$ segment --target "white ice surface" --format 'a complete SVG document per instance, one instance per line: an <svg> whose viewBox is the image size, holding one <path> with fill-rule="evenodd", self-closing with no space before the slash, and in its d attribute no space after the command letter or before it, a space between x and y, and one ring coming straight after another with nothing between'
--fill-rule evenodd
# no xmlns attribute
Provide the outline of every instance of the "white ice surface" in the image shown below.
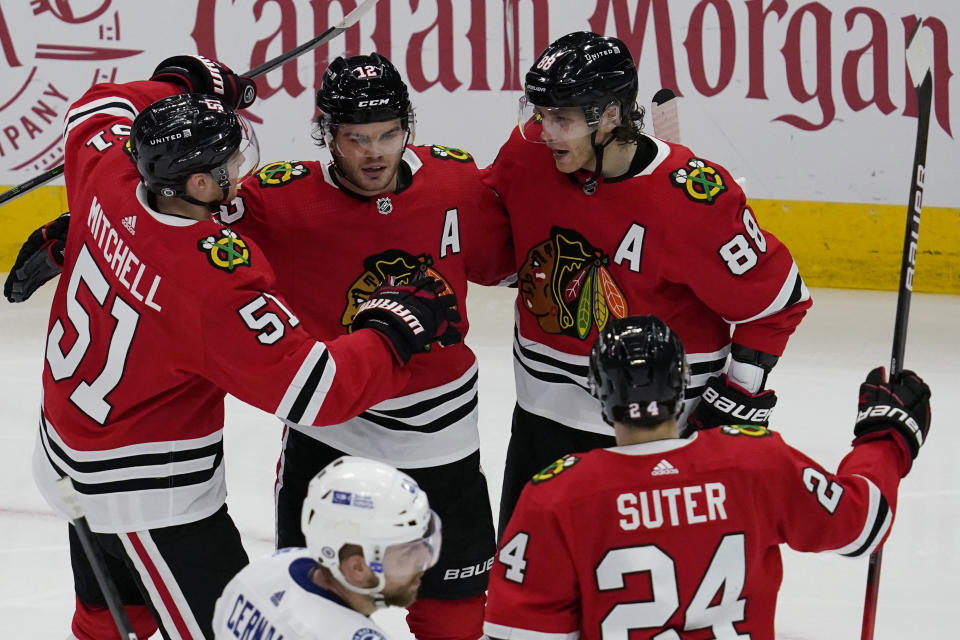
<svg viewBox="0 0 960 640"><path fill-rule="evenodd" d="M960 429L956 424L960 409L960 297L916 294L913 301L905 363L926 378L933 391L933 430L912 472L902 485L897 519L884 555L875 640L957 637L952 618L960 588ZM72 581L66 543L66 525L52 514L32 484L30 461L37 421L45 331L52 286L48 286L21 306L0 302L0 496L0 620L6 636L24 638L65 638L73 608ZM770 382L780 396L773 422L789 442L829 467L835 466L848 449L858 385L869 368L889 362L895 300L893 293L837 290L813 290L815 305L792 339ZM782 640L859 639L867 562L828 555L800 554L784 549L785 575L778 606L777 637ZM468 341L480 357L480 409L482 454L495 514L514 398L511 361L512 291L474 288L470 293L471 332ZM226 451L230 509L252 558L272 550L272 487L280 440L279 421L228 397ZM400 609L376 614L394 640L410 638Z"/></svg>

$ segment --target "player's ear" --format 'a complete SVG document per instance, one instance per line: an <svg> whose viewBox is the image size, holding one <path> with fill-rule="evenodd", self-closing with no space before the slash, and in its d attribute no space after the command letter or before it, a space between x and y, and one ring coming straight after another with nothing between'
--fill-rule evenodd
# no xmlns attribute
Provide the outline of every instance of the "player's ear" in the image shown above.
<svg viewBox="0 0 960 640"><path fill-rule="evenodd" d="M600 118L599 127L600 131L605 133L612 131L621 123L621 110L620 105L614 102L607 106Z"/></svg>
<svg viewBox="0 0 960 640"><path fill-rule="evenodd" d="M206 195L209 191L211 186L215 186L212 176L208 173L194 173L189 176L185 183L185 190L187 194L195 198L206 200Z"/></svg>
<svg viewBox="0 0 960 640"><path fill-rule="evenodd" d="M366 586L372 577L375 581L372 571L366 562L361 551L347 555L341 554L340 563L341 572L346 579L352 584L356 586Z"/></svg>

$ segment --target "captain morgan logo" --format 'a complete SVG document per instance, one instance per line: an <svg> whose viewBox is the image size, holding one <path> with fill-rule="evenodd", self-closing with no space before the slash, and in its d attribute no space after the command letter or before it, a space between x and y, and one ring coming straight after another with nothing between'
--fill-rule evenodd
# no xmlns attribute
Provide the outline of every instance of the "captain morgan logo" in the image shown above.
<svg viewBox="0 0 960 640"><path fill-rule="evenodd" d="M128 24L137 17L139 7L110 0L34 0L30 2L3 2L0 6L0 169L7 171L23 171L25 176L63 163L63 120L69 105L91 85L100 82L120 82L143 74L143 62L137 57L142 51L126 36L136 30Z"/></svg>
<svg viewBox="0 0 960 640"><path fill-rule="evenodd" d="M250 252L246 243L231 228L222 228L219 233L220 237L211 235L201 239L198 243L198 248L207 255L208 259L213 266L221 270L231 273L239 266L250 266Z"/></svg>

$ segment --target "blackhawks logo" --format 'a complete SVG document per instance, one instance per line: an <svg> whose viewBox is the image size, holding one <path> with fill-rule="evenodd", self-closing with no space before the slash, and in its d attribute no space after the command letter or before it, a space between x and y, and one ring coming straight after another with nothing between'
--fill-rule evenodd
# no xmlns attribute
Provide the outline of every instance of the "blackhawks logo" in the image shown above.
<svg viewBox="0 0 960 640"><path fill-rule="evenodd" d="M444 286L438 295L453 293L453 289L446 278L433 266L433 258L428 254L414 255L398 249L392 249L367 257L363 262L364 271L350 284L346 292L346 302L341 318L341 325L351 332L353 318L358 309L380 285L399 285L406 284L427 276L432 277L442 282Z"/></svg>
<svg viewBox="0 0 960 640"><path fill-rule="evenodd" d="M555 461L539 472L534 475L531 479L531 484L538 484L552 479L567 469L573 466L579 462L580 458L572 455L568 455Z"/></svg>
<svg viewBox="0 0 960 640"><path fill-rule="evenodd" d="M721 175L716 169L706 164L703 160L696 158L691 158L686 165L690 168L680 168L670 174L674 185L684 190L685 195L695 201L711 205L719 195L728 189Z"/></svg>
<svg viewBox="0 0 960 640"><path fill-rule="evenodd" d="M440 145L433 145L431 148L431 156L441 159L452 159L461 162L468 162L472 160L472 156L467 152L459 148L447 147Z"/></svg>
<svg viewBox="0 0 960 640"><path fill-rule="evenodd" d="M293 180L305 177L310 173L308 168L298 162L290 162L282 161L270 163L264 166L258 171L256 175L260 185L266 187L281 186Z"/></svg>
<svg viewBox="0 0 960 640"><path fill-rule="evenodd" d="M231 228L221 228L220 237L208 236L198 241L198 249L207 254L208 259L213 266L227 272L232 272L238 266L250 266L250 252L246 243Z"/></svg>
<svg viewBox="0 0 960 640"><path fill-rule="evenodd" d="M542 330L548 333L571 335L585 341L595 324L601 332L611 317L622 318L630 313L625 297L609 271L610 258L604 252L590 245L584 237L574 230L553 227L549 239L531 248L518 272L518 286L523 308L535 316Z"/></svg>
<svg viewBox="0 0 960 640"><path fill-rule="evenodd" d="M771 432L765 427L760 425L725 425L721 427L721 432L727 435L731 435L736 436L743 435L751 437L764 437L770 435Z"/></svg>

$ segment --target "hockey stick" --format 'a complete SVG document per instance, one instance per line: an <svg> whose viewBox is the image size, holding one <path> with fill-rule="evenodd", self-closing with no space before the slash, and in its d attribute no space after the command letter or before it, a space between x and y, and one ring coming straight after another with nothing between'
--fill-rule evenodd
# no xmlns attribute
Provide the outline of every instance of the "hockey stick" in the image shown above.
<svg viewBox="0 0 960 640"><path fill-rule="evenodd" d="M137 640L137 636L124 610L117 591L116 586L106 570L103 557L100 548L95 544L94 535L90 529L79 501L79 497L69 477L65 477L58 480L57 485L72 522L75 528L88 561L93 570L97 582L103 594L120 636L128 640Z"/></svg>
<svg viewBox="0 0 960 640"><path fill-rule="evenodd" d="M906 222L890 369L890 380L897 378L902 374L906 338L917 250L925 174L925 166L932 96L932 79L930 58L924 48L916 39L923 20L919 20L909 38L906 49L907 66L917 94L918 124L907 212ZM882 548L871 554L868 569L861 640L873 640L882 556Z"/></svg>
<svg viewBox="0 0 960 640"><path fill-rule="evenodd" d="M250 78L256 78L269 72L281 66L290 60L331 41L356 23L379 0L364 0L354 10L350 12L338 23L314 38L300 45L295 48L261 64L243 75ZM12 188L0 195L0 205L14 199L62 174L65 167L61 164L23 183Z"/></svg>
<svg viewBox="0 0 960 640"><path fill-rule="evenodd" d="M676 95L674 91L668 88L662 88L653 95L650 112L652 120L654 135L662 140L673 143L680 143L680 137Z"/></svg>

